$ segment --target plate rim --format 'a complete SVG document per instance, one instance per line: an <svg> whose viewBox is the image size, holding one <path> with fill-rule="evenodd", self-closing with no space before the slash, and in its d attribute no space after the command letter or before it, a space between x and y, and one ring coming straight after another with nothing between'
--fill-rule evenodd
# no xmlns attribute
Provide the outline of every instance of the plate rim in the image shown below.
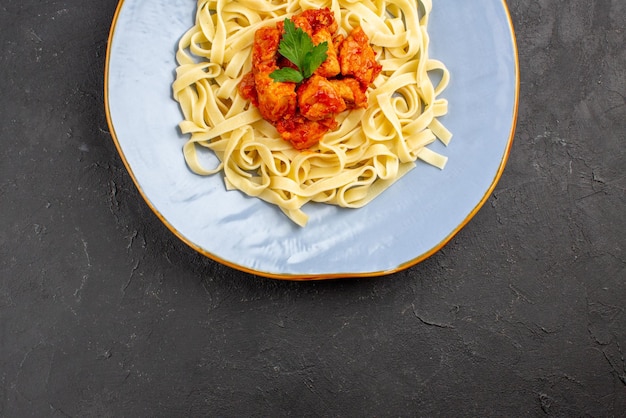
<svg viewBox="0 0 626 418"><path fill-rule="evenodd" d="M147 205L168 230L184 243L200 254L232 269L253 275L274 279L290 281L305 281L350 278L363 278L384 276L400 272L414 266L430 257L440 250L470 222L487 201L497 185L505 169L511 150L515 135L518 118L520 87L520 73L517 41L511 15L506 0L500 0L504 10L510 34L514 63L515 75L514 98L511 126L507 143L497 170L489 186L477 204L458 225L439 242L429 250L393 268L368 272L344 272L311 274L279 273L266 272L241 265L224 259L204 249L186 237L172 225L154 205L148 197L136 177L123 151L116 133L110 110L109 85L110 65L113 40L116 31L118 20L126 0L119 0L114 13L107 40L107 46L104 71L104 109L109 131L119 156L139 193Z"/></svg>

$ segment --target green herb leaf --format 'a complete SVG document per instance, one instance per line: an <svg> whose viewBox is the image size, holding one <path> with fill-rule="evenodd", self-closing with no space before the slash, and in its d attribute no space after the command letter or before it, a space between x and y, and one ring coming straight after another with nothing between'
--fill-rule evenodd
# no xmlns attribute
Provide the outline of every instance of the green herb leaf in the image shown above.
<svg viewBox="0 0 626 418"><path fill-rule="evenodd" d="M303 81L303 77L301 73L297 70L289 67L285 67L274 71L269 76L274 80L278 82L290 82L299 83Z"/></svg>
<svg viewBox="0 0 626 418"><path fill-rule="evenodd" d="M318 67L326 60L327 56L327 51L328 47L327 42L322 42L316 46L310 51L306 53L304 61L301 70L304 78L309 78Z"/></svg>
<svg viewBox="0 0 626 418"><path fill-rule="evenodd" d="M285 32L279 44L279 53L289 60L301 70L307 52L311 51L315 47L309 35L300 28L296 28L294 23L288 19L284 19L284 28Z"/></svg>
<svg viewBox="0 0 626 418"><path fill-rule="evenodd" d="M285 32L279 44L279 53L293 63L299 69L282 68L271 73L270 76L276 81L290 81L298 83L305 79L310 77L317 68L327 59L328 42L323 42L315 46L310 36L300 28L296 28L294 23L288 19L284 19L284 28ZM295 81L298 77L293 73L299 73L299 80Z"/></svg>

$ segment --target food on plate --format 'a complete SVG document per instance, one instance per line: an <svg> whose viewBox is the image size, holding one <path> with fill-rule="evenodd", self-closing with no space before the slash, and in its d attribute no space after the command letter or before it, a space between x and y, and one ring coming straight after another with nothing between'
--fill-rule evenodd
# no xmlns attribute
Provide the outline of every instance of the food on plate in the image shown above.
<svg viewBox="0 0 626 418"><path fill-rule="evenodd" d="M261 27L255 32L252 50L252 70L243 76L239 93L258 107L262 116L276 127L279 134L297 149L307 149L319 142L325 133L337 127L335 116L348 109L367 108L367 89L383 68L376 60L376 55L369 43L369 39L360 26L355 27L347 36L336 33L338 27L333 14L329 8L306 10L272 26Z"/></svg>
<svg viewBox="0 0 626 418"><path fill-rule="evenodd" d="M181 37L176 54L178 65L172 89L184 116L178 128L190 137L183 146L185 161L193 172L200 175L223 173L227 190L235 189L278 206L296 224L305 226L309 218L302 208L307 202L318 202L351 208L363 207L412 168L418 159L440 168L445 166L446 158L427 147L438 139L447 145L452 135L438 119L447 113L447 101L440 96L449 82L449 73L443 63L428 56L428 21L432 7L432 0L404 1L370 1L334 0L330 2L238 0L198 0L195 25ZM209 166L202 157L203 149L217 156L219 163Z"/></svg>

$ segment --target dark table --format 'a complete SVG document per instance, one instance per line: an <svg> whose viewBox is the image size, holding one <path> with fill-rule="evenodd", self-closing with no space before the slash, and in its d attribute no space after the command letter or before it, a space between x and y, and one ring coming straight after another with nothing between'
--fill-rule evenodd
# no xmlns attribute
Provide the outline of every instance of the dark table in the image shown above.
<svg viewBox="0 0 626 418"><path fill-rule="evenodd" d="M508 2L517 36L521 71L521 92L517 131L506 170L493 194L475 217L447 246L425 261L400 273L378 278L299 283L272 280L238 272L199 255L175 237L145 205L117 153L106 122L103 100L105 54L116 0L5 0L0 7L0 138L0 416L378 416L626 416L626 84L626 3L621 0L512 0Z"/></svg>

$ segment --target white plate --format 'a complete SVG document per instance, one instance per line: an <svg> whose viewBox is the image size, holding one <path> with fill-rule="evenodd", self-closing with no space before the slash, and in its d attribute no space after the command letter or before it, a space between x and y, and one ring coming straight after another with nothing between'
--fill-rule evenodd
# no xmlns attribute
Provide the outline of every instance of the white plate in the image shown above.
<svg viewBox="0 0 626 418"><path fill-rule="evenodd" d="M232 267L259 275L284 279L308 279L381 275L404 269L426 258L441 248L471 219L488 198L503 171L512 141L517 113L519 75L516 45L508 10L503 0L460 1L440 0L434 2L430 23L430 56L446 63L452 79L443 96L449 100L449 114L440 120L455 135L448 149L438 144L433 149L450 157L443 171L422 163L366 207L359 209L346 209L311 203L303 208L311 216L306 228L297 227L275 207L236 191L226 191L221 176L199 177L188 170L181 151L185 139L177 129L182 113L170 94L176 66L174 55L179 38L194 22L195 2L191 0L124 0L119 3L110 34L105 81L106 112L114 141L133 180L148 204L173 233L202 254Z"/></svg>

